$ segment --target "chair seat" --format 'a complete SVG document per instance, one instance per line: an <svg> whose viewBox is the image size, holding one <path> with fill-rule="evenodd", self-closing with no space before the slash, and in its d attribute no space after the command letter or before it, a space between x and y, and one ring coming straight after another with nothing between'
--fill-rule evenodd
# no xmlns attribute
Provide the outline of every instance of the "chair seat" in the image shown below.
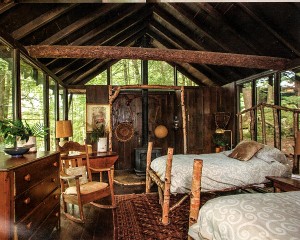
<svg viewBox="0 0 300 240"><path fill-rule="evenodd" d="M80 191L82 195L89 194L93 192L99 191L107 187L108 187L108 183L102 182L97 182L91 181L93 182L89 182L82 185L80 185ZM64 194L71 195L77 195L76 186L71 186L73 187L69 187L65 190Z"/></svg>

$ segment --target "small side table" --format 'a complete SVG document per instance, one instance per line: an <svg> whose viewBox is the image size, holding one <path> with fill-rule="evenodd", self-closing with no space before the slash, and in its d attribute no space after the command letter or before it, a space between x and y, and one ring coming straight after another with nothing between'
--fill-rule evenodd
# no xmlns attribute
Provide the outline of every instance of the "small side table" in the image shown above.
<svg viewBox="0 0 300 240"><path fill-rule="evenodd" d="M299 191L300 191L300 179L288 178L281 177L267 176L266 178L272 182L274 189L275 187L275 192Z"/></svg>

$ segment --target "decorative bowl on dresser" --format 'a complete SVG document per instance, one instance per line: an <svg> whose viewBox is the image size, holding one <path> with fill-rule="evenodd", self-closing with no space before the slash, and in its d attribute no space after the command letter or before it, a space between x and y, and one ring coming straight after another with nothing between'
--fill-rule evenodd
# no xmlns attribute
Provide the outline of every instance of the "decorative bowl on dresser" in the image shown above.
<svg viewBox="0 0 300 240"><path fill-rule="evenodd" d="M59 174L59 152L38 152L36 153L24 154L23 157L16 158L0 153L0 217L1 221L0 230L0 239L45 239L45 235L49 237L54 228L60 228L60 197Z"/></svg>

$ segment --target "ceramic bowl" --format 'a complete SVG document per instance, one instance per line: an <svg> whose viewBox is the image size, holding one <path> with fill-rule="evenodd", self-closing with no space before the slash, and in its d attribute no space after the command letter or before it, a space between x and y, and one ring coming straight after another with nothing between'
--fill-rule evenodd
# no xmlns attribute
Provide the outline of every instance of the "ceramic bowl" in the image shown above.
<svg viewBox="0 0 300 240"><path fill-rule="evenodd" d="M22 155L26 153L30 150L29 149L28 147L18 147L14 148L4 148L4 152L12 156L13 157L19 157L24 156Z"/></svg>

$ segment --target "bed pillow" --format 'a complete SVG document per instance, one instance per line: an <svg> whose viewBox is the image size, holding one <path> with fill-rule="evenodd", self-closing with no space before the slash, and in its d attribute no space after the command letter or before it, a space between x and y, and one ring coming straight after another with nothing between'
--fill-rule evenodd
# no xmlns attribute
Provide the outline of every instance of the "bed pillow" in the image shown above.
<svg viewBox="0 0 300 240"><path fill-rule="evenodd" d="M285 154L278 149L274 147L266 145L264 145L264 147L255 154L256 157L266 162L270 163L276 161L277 161L283 164L287 164L288 162L287 158L286 158Z"/></svg>
<svg viewBox="0 0 300 240"><path fill-rule="evenodd" d="M237 159L243 161L247 161L251 159L259 150L263 148L263 144L250 140L245 140L241 142L235 147L235 149L227 156L229 157Z"/></svg>

